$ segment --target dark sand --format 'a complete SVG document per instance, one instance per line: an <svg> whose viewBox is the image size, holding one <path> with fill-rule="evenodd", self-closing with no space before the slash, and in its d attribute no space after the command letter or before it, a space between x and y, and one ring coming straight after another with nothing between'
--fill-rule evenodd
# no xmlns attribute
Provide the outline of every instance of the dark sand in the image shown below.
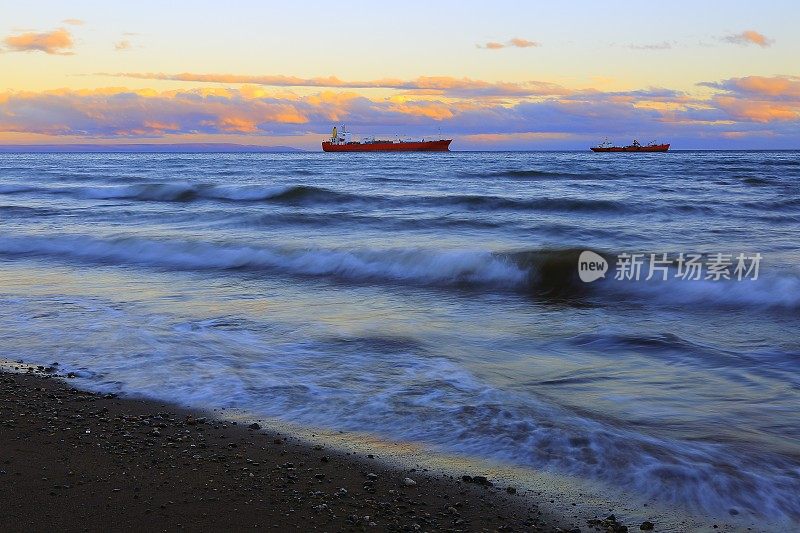
<svg viewBox="0 0 800 533"><path fill-rule="evenodd" d="M326 448L260 428L251 428L211 419L167 404L99 395L71 388L68 380L55 379L40 371L24 374L2 372L0 378L0 527L3 531L222 530L264 529L310 531L571 531L596 529L573 518L575 508L565 508L563 517L544 516L530 499L508 487L468 482L445 475L398 468L372 458ZM621 524L604 521L595 528L604 531L626 531Z"/></svg>

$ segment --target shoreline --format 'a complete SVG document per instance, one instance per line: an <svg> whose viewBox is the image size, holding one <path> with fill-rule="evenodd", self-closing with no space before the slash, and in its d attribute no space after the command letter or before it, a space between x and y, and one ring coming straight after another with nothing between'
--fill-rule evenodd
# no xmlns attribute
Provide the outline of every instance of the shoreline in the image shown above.
<svg viewBox="0 0 800 533"><path fill-rule="evenodd" d="M377 530L396 531L586 531L586 520L575 517L575 508L565 509L562 516L542 512L531 498L503 485L494 486L477 472L467 473L471 482L425 469L401 468L370 454L365 457L307 442L276 430L214 419L204 413L157 401L122 398L74 389L67 380L20 364L18 369L0 370L0 480L0 499L5 531L56 529L71 530L183 529L187 530L258 529L341 531ZM611 532L624 530L609 522Z"/></svg>
<svg viewBox="0 0 800 533"><path fill-rule="evenodd" d="M465 461L432 462L411 443L353 444L342 432L308 430L277 421L254 419L232 409L196 409L154 399L125 397L73 388L70 373L60 376L57 362L47 367L0 359L0 517L10 532L48 529L98 531L139 529L224 530L269 529L309 531L472 531L593 532L620 533L636 531L687 532L770 531L765 523L734 524L726 520L686 515L649 503L626 501L611 493L553 489L552 480L532 472L525 480L508 471Z"/></svg>

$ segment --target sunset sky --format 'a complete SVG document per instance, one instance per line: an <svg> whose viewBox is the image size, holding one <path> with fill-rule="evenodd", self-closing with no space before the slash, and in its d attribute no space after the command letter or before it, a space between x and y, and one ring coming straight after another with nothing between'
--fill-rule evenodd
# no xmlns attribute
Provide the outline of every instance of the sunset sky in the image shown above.
<svg viewBox="0 0 800 533"><path fill-rule="evenodd" d="M0 1L0 144L229 142L317 149L334 124L344 122L355 134L422 137L441 134L455 138L452 149L580 149L608 138L618 143L659 139L679 148L800 148L800 5L795 1L678 1L664 2L530 1L278 2L148 1Z"/></svg>

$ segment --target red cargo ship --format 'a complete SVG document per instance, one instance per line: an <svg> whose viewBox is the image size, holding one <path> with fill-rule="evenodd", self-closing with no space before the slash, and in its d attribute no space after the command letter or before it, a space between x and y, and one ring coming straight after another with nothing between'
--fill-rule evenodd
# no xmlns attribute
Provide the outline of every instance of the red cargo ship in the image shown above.
<svg viewBox="0 0 800 533"><path fill-rule="evenodd" d="M330 140L322 142L323 151L328 152L447 152L452 139L410 141L404 140L388 140L366 139L359 141L350 140L350 133L346 131L343 126L341 132L334 126Z"/></svg>
<svg viewBox="0 0 800 533"><path fill-rule="evenodd" d="M611 145L608 140L596 147L591 147L591 150L595 152L665 152L669 149L670 145L669 143L663 144L657 144L653 142L646 145L642 145L635 139L632 144L627 146L621 147Z"/></svg>

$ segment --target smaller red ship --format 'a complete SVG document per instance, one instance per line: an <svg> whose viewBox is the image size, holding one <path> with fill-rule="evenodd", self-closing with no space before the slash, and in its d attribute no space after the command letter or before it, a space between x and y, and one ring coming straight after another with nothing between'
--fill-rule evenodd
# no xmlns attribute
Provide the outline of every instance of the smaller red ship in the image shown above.
<svg viewBox="0 0 800 533"><path fill-rule="evenodd" d="M452 139L422 140L417 141L407 140L382 140L371 138L354 141L350 139L350 134L343 125L341 131L334 127L330 139L322 142L323 151L328 152L447 152Z"/></svg>
<svg viewBox="0 0 800 533"><path fill-rule="evenodd" d="M592 152L665 152L669 149L670 145L669 143L663 144L659 144L652 142L646 145L642 145L635 139L631 145L621 147L612 145L608 140L595 147L591 147Z"/></svg>

